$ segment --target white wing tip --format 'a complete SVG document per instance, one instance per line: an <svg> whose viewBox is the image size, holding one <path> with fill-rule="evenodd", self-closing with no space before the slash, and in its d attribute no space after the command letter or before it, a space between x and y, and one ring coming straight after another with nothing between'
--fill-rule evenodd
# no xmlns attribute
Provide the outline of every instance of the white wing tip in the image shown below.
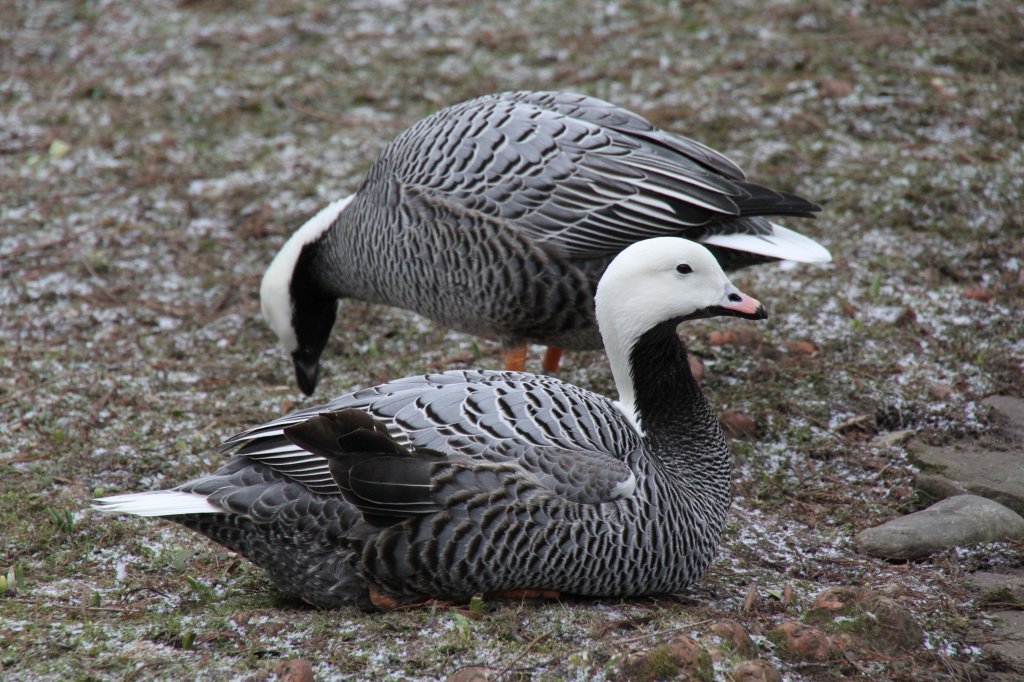
<svg viewBox="0 0 1024 682"><path fill-rule="evenodd" d="M224 510L209 502L205 496L196 494L172 490L163 490L96 498L92 506L95 510L106 513L122 513L143 516L168 516L203 513L223 513Z"/></svg>
<svg viewBox="0 0 1024 682"><path fill-rule="evenodd" d="M779 259L805 263L825 263L833 260L829 250L816 241L778 224L771 223L773 230L771 235L736 234L720 235L711 235L700 240L704 243Z"/></svg>

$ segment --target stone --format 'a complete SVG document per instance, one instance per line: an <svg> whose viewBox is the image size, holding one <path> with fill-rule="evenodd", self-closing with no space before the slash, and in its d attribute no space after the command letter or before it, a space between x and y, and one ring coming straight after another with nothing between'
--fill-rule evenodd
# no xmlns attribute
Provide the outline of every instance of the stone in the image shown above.
<svg viewBox="0 0 1024 682"><path fill-rule="evenodd" d="M939 474L919 473L914 477L914 486L916 490L924 494L926 500L930 500L932 502L960 495L968 494L967 490L957 483Z"/></svg>
<svg viewBox="0 0 1024 682"><path fill-rule="evenodd" d="M893 599L867 588L841 586L827 589L816 596L812 607L805 616L806 621L834 637L834 642L844 649L866 650L887 655L909 652L920 647L924 638L924 631L917 623L910 611Z"/></svg>
<svg viewBox="0 0 1024 682"><path fill-rule="evenodd" d="M1010 437L1019 441L1024 441L1024 399L1011 396L995 395L982 400L982 405L993 409L1003 423Z"/></svg>
<svg viewBox="0 0 1024 682"><path fill-rule="evenodd" d="M1024 611L1015 610L993 613L994 632L988 634L985 648L986 652L998 654L1019 669L1024 669L1024 616Z"/></svg>
<svg viewBox="0 0 1024 682"><path fill-rule="evenodd" d="M292 659L279 661L273 668L273 672L281 682L314 682L314 675L310 663L304 659Z"/></svg>
<svg viewBox="0 0 1024 682"><path fill-rule="evenodd" d="M923 465L937 469L942 476L956 483L969 493L989 498L1019 513L1024 515L1024 451L1019 447L1002 450L985 447L974 441L964 441L950 446L939 447L920 445L910 451L913 459Z"/></svg>
<svg viewBox="0 0 1024 682"><path fill-rule="evenodd" d="M755 660L745 661L740 663L733 669L731 679L735 682L781 682L782 678L780 672L770 663L762 659L753 659Z"/></svg>
<svg viewBox="0 0 1024 682"><path fill-rule="evenodd" d="M1024 607L1024 570L1009 568L1004 572L978 571L967 576L968 585L975 591L980 593L979 601L996 608L1005 608L1012 607L1019 608Z"/></svg>
<svg viewBox="0 0 1024 682"><path fill-rule="evenodd" d="M920 464L938 471L918 475L917 488L935 498L942 498L965 492L990 498L1024 516L1024 399L1002 395L994 395L983 400L982 405L993 410L997 428L986 441L966 440L942 447L919 444L911 448L910 454ZM941 475L941 479L925 477Z"/></svg>
<svg viewBox="0 0 1024 682"><path fill-rule="evenodd" d="M858 533L853 539L860 552L882 558L900 560L916 559L953 547L964 547L986 542L1024 539L1024 518L995 501L974 495L959 495L941 501L924 510L894 519L879 526Z"/></svg>
<svg viewBox="0 0 1024 682"><path fill-rule="evenodd" d="M768 633L768 637L776 646L776 653L783 658L810 661L823 661L828 659L833 651L832 643L829 637L815 627L796 621L785 621Z"/></svg>

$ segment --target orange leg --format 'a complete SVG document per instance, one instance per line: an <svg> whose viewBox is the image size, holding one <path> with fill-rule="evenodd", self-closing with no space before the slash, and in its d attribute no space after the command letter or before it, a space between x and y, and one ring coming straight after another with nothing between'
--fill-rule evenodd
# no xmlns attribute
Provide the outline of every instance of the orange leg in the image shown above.
<svg viewBox="0 0 1024 682"><path fill-rule="evenodd" d="M370 583L368 587L369 599L373 606L382 611L397 609L401 604L395 599L382 593L376 585Z"/></svg>
<svg viewBox="0 0 1024 682"><path fill-rule="evenodd" d="M521 372L525 370L527 351L527 346L524 345L503 349L503 356L504 368L507 370Z"/></svg>
<svg viewBox="0 0 1024 682"><path fill-rule="evenodd" d="M548 347L546 351L542 365L543 370L550 375L556 375L563 353L563 349L555 347Z"/></svg>
<svg viewBox="0 0 1024 682"><path fill-rule="evenodd" d="M368 585L368 594L369 600L373 606L379 610L384 611L405 610L434 605L446 608L451 607L453 604L447 601L429 598L425 599L406 601L402 602L395 598L383 593L377 585L370 583Z"/></svg>

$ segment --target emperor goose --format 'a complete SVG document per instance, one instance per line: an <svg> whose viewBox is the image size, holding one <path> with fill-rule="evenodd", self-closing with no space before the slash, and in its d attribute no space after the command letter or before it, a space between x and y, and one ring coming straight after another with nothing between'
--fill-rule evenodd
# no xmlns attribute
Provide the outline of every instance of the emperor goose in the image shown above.
<svg viewBox="0 0 1024 682"><path fill-rule="evenodd" d="M555 372L562 348L577 350L601 348L591 303L600 274L619 251L635 241L657 236L682 236L705 244L727 270L778 259L811 262L829 261L830 253L818 243L767 220L764 215L812 216L820 208L808 200L748 182L733 161L697 142L658 129L636 114L599 99L565 92L510 92L485 96L443 109L411 126L383 150L355 195L330 204L307 222L284 245L263 277L260 294L263 314L293 360L300 389L311 395L319 378L319 364L342 297L408 308L454 329L499 340L505 352L505 369L524 370L527 342L549 345L543 368Z"/></svg>
<svg viewBox="0 0 1024 682"><path fill-rule="evenodd" d="M596 293L597 316L619 395L618 402L547 376L503 371L455 371L405 378L338 397L323 405L301 410L236 435L223 444L235 457L214 473L171 489L97 499L100 510L166 517L202 533L263 567L279 590L324 608L348 604L384 606L436 598L460 600L477 593L618 596L669 593L685 588L705 571L718 545L730 496L730 458L717 418L694 380L675 328L683 320L720 315L765 318L761 304L736 290L706 247L679 238L657 238L630 245L608 266Z"/></svg>

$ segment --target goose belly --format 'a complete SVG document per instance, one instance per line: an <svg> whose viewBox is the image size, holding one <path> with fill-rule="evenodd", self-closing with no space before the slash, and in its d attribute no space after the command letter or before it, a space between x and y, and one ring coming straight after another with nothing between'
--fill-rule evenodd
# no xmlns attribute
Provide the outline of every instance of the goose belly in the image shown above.
<svg viewBox="0 0 1024 682"><path fill-rule="evenodd" d="M448 206L424 197L406 198L399 207L375 218L376 227L361 238L344 240L351 246L337 258L346 261L331 268L347 272L346 296L409 309L459 331L510 342L534 342L581 350L601 348L592 301L604 263L579 263L558 255L508 223Z"/></svg>
<svg viewBox="0 0 1024 682"><path fill-rule="evenodd" d="M561 593L590 596L631 596L680 592L700 577L713 559L721 537L725 513L722 503L709 500L681 500L674 492L652 491L651 495L600 505L570 504L543 495L511 503L502 508L475 509L472 502L459 509L449 509L444 520L432 519L385 530L363 549L360 569L366 578L390 592L410 598L427 595L461 599L474 594L526 589L556 590Z"/></svg>

